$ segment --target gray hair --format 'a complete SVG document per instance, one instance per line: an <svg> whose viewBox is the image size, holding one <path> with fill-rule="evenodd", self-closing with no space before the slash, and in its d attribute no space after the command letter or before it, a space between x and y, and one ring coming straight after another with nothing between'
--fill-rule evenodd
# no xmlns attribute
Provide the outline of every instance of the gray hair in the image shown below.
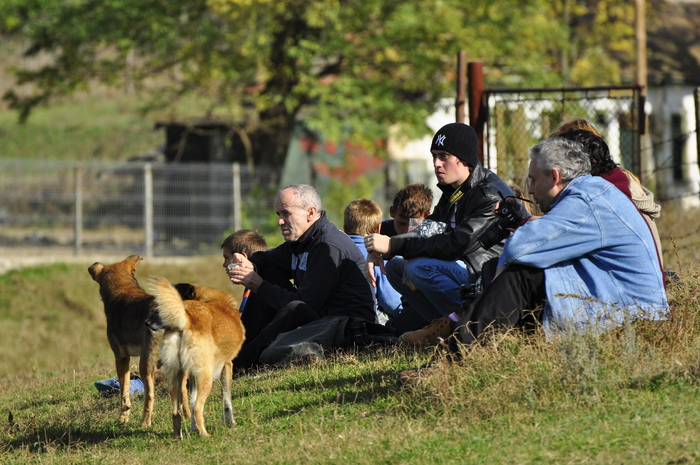
<svg viewBox="0 0 700 465"><path fill-rule="evenodd" d="M536 145L530 148L530 159L535 161L536 166L543 171L547 172L554 168L560 172L563 181L567 183L573 179L591 173L591 166L590 157L582 144L577 142L558 137L554 137L543 141Z"/></svg>
<svg viewBox="0 0 700 465"><path fill-rule="evenodd" d="M322 201L317 191L313 186L306 184L292 184L283 188L279 193L290 188L297 197L298 206L303 209L306 209L313 206L320 212L322 209Z"/></svg>

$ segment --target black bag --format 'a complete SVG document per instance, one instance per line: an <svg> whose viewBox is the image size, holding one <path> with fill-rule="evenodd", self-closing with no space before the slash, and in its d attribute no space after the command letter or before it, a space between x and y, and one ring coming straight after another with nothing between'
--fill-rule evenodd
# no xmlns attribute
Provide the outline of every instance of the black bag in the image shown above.
<svg viewBox="0 0 700 465"><path fill-rule="evenodd" d="M391 329L383 325L367 321L350 318L346 325L345 332L345 337L353 344L360 346L367 346L373 344L386 344L397 345L399 340Z"/></svg>

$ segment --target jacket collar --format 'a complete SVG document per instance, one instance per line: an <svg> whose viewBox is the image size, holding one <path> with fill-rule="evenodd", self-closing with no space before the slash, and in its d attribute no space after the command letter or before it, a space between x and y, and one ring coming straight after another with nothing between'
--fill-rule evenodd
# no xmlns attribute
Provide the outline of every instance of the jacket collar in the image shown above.
<svg viewBox="0 0 700 465"><path fill-rule="evenodd" d="M457 190L450 185L442 185L438 184L437 187L443 192L451 196L455 191L459 190L465 193L471 189L471 188L476 186L484 180L487 174L487 170L480 164L478 164L472 168L469 176L461 186Z"/></svg>
<svg viewBox="0 0 700 465"><path fill-rule="evenodd" d="M328 221L326 217L326 213L325 210L321 210L319 218L315 221L299 239L292 244L294 249L300 247L305 243L313 241L317 234Z"/></svg>
<svg viewBox="0 0 700 465"><path fill-rule="evenodd" d="M550 207L550 211L564 198L569 195L573 192L580 192L580 187L578 187L578 184L583 182L585 183L587 179L591 179L594 177L589 174L579 176L573 179L564 187ZM587 189L586 196L590 198L591 196L599 194L597 190ZM605 186L613 185L606 181Z"/></svg>

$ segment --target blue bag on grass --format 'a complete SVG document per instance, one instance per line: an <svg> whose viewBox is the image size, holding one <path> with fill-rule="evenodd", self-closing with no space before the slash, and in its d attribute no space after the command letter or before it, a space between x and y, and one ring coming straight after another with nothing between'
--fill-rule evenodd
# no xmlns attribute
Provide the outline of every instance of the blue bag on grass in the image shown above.
<svg viewBox="0 0 700 465"><path fill-rule="evenodd" d="M117 378L112 378L107 380L97 381L94 384L97 389L104 397L108 397L119 394L120 386ZM143 393L144 387L142 380L138 377L132 376L130 380L130 393L132 396Z"/></svg>

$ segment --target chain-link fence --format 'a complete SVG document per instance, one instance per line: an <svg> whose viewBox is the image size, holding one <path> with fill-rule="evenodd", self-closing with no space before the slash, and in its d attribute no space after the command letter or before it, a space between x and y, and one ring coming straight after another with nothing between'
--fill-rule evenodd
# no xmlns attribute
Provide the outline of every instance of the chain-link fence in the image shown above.
<svg viewBox="0 0 700 465"><path fill-rule="evenodd" d="M593 123L607 142L613 157L620 165L636 174L640 175L640 143L638 105L638 87L618 87L600 88L541 89L509 89L485 91L485 101L488 111L484 161L486 166L496 170L503 179L520 185L526 173L529 161L528 148L546 138L560 123L574 119L583 118Z"/></svg>
<svg viewBox="0 0 700 465"><path fill-rule="evenodd" d="M103 250L150 255L186 255L218 253L225 235L242 227L268 232L275 227L273 203L277 191L280 174L278 170L257 168L253 170L234 164L93 163L13 160L0 159L0 247L61 247L73 249L77 252Z"/></svg>

